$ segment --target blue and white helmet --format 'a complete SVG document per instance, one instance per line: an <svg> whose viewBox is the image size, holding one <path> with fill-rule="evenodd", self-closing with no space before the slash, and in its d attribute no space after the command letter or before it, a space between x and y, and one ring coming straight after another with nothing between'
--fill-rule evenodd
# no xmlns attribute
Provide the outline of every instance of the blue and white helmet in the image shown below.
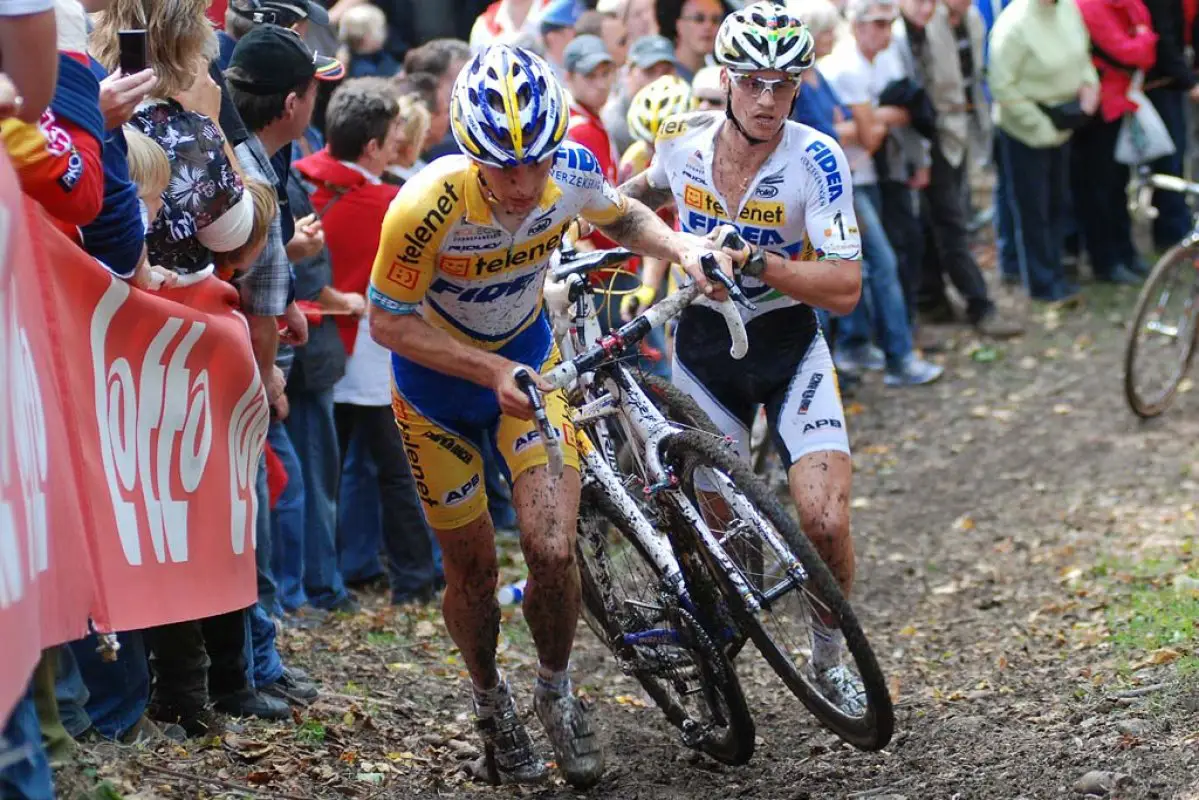
<svg viewBox="0 0 1199 800"><path fill-rule="evenodd" d="M546 61L530 51L497 43L476 54L459 74L453 89L450 111L451 127L454 138L465 153L475 161L498 167L507 167L540 162L554 153L566 136L569 118L569 101L565 90Z"/></svg>

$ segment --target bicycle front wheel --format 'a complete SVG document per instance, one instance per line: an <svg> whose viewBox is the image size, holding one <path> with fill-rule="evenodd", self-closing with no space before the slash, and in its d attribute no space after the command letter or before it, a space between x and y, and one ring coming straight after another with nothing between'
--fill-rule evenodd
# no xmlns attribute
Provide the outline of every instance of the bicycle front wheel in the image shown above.
<svg viewBox="0 0 1199 800"><path fill-rule="evenodd" d="M717 543L714 551L692 527L678 524L682 517L676 510L673 528L676 534L691 537L706 559L708 570L720 582L724 600L737 626L751 639L774 671L820 722L850 744L864 750L879 750L889 742L895 725L893 707L882 671L852 608L842 594L836 580L790 514L751 469L720 440L698 432L686 431L668 435L662 444L664 457L680 484L669 503L689 502L701 513ZM852 662L841 666L854 670L865 700L861 707L831 693L810 661L810 637L815 619L825 628L839 629ZM690 582L696 572L686 559L679 559ZM747 596L760 607L754 610ZM719 622L707 621L711 630Z"/></svg>
<svg viewBox="0 0 1199 800"><path fill-rule="evenodd" d="M583 602L588 624L614 655L624 671L636 678L674 727L681 731L684 743L727 765L743 765L752 757L755 745L755 726L733 666L696 617L677 603L678 599L664 583L656 567L640 547L625 513L598 488L586 488L580 507L577 542Z"/></svg>
<svg viewBox="0 0 1199 800"><path fill-rule="evenodd" d="M1133 412L1146 419L1159 415L1169 407L1193 359L1199 327L1196 323L1196 299L1199 294L1199 245L1177 245L1161 257L1141 289L1127 340L1125 358L1125 395Z"/></svg>

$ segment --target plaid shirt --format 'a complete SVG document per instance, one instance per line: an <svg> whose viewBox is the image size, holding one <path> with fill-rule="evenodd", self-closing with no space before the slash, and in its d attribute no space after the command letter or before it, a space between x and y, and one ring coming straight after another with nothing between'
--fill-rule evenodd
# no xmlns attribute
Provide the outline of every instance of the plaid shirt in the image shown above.
<svg viewBox="0 0 1199 800"><path fill-rule="evenodd" d="M251 269L241 281L242 310L247 314L257 316L280 316L285 313L289 300L291 281L290 267L282 237L279 218L277 214L270 224L266 245ZM248 139L237 146L235 151L245 175L271 186L277 186L278 181L269 158L257 136L252 134Z"/></svg>

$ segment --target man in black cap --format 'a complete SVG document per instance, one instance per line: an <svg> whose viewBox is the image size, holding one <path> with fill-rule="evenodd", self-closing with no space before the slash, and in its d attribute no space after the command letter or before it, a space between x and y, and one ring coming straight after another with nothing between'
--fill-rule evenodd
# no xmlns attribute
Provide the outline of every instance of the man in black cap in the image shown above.
<svg viewBox="0 0 1199 800"><path fill-rule="evenodd" d="M314 0L230 0L226 10L224 31L218 31L220 46L219 62L222 69L227 68L236 42L257 25L270 24L294 30L302 37L306 37L310 21L319 26L328 26L330 21L328 13L322 5Z"/></svg>
<svg viewBox="0 0 1199 800"><path fill-rule="evenodd" d="M345 70L338 61L314 54L295 31L272 24L262 24L238 40L225 75L233 102L251 135L234 149L245 175L276 187L280 194L280 179L271 163L271 156L292 143L308 126L315 105L318 81L340 80ZM280 349L279 319L283 317L289 331L283 336L287 344L303 345L308 335L302 315L289 314L291 287L290 264L278 217L271 224L266 246L240 285L242 308L248 319L252 345L274 413L267 440L280 457L295 463L295 451L283 423L288 411L284 388L293 353L287 345ZM253 681L259 690L294 702L314 698L315 689L282 665L274 648L275 629L267 613L279 613L271 570L271 525L259 526L257 554L261 600L250 616L254 653ZM312 602L348 610L352 602L337 571L333 526L304 525L302 514L297 524L279 526L280 544L313 559L302 575L290 577L304 581ZM270 508L263 467L258 485L260 508ZM332 439L336 443L330 402L327 425ZM304 483L302 474L289 476L297 485ZM325 581L311 581L314 575L329 576ZM313 238L324 244L318 229ZM299 220L296 227L306 227L305 220Z"/></svg>

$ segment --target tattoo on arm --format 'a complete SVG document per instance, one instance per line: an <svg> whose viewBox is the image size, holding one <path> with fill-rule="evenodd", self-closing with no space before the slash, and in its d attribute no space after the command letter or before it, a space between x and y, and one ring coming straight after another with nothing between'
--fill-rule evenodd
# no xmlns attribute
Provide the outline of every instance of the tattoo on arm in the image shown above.
<svg viewBox="0 0 1199 800"><path fill-rule="evenodd" d="M619 187L620 192L626 196L636 200L653 210L660 208L671 199L672 193L668 187L659 189L650 185L648 178L648 171L644 171L627 181Z"/></svg>
<svg viewBox="0 0 1199 800"><path fill-rule="evenodd" d="M648 226L652 226L653 222L661 220L641 202L630 197L627 203L626 212L609 225L599 226L605 235L617 242L631 242L639 239Z"/></svg>

